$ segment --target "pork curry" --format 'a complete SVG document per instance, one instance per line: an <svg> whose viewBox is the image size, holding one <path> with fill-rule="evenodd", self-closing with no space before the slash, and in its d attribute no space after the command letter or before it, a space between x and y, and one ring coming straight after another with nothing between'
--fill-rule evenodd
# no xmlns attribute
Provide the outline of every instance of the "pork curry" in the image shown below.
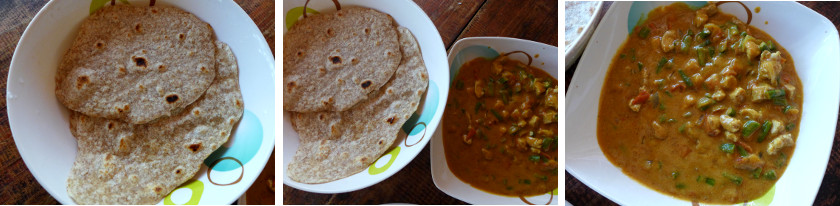
<svg viewBox="0 0 840 206"><path fill-rule="evenodd" d="M613 59L604 83L600 101L597 128L598 142L606 157L627 175L649 187L666 194L695 202L725 204L748 202L764 195L782 175L794 151L802 109L803 90L790 54L770 36L730 15L718 11L714 3L695 10L682 2L652 10L644 21L638 24Z"/></svg>
<svg viewBox="0 0 840 206"><path fill-rule="evenodd" d="M508 58L507 53L493 59L477 58L463 65L453 81L444 112L441 126L444 149L447 165L455 176L474 187L491 193L509 196L530 196L544 194L557 188L558 178L557 151L558 139L557 127L558 87L557 80L542 70Z"/></svg>

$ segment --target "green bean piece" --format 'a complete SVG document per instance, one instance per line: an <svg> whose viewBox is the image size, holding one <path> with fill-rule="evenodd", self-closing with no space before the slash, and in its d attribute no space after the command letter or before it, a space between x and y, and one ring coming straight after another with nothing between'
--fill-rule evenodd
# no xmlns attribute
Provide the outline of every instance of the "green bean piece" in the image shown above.
<svg viewBox="0 0 840 206"><path fill-rule="evenodd" d="M788 131L789 131L795 128L796 126L797 125L793 123L789 123L791 124L786 125L785 129Z"/></svg>
<svg viewBox="0 0 840 206"><path fill-rule="evenodd" d="M759 123L753 120L748 120L750 121L745 122L742 129L742 136L744 137L748 137L754 133L759 127L760 125Z"/></svg>
<svg viewBox="0 0 840 206"><path fill-rule="evenodd" d="M656 71L657 74L661 72L662 69L668 61L669 60L664 57L663 57L659 60Z"/></svg>
<svg viewBox="0 0 840 206"><path fill-rule="evenodd" d="M730 143L725 143L721 145L720 148L723 152L730 154L734 152L735 146L734 144Z"/></svg>
<svg viewBox="0 0 840 206"><path fill-rule="evenodd" d="M771 180L775 180L777 177L775 171L776 170L768 170L768 171L764 173L765 180L766 179Z"/></svg>
<svg viewBox="0 0 840 206"><path fill-rule="evenodd" d="M731 117L734 117L736 115L735 110L731 107L730 107L726 110L726 114Z"/></svg>
<svg viewBox="0 0 840 206"><path fill-rule="evenodd" d="M757 142L759 143L763 142L763 141L767 136L772 127L772 123L769 121L765 121L762 125L757 138Z"/></svg>
<svg viewBox="0 0 840 206"><path fill-rule="evenodd" d="M739 154L741 157L745 157L749 155L749 154L745 149L740 146L736 146L737 151L738 149Z"/></svg>
<svg viewBox="0 0 840 206"><path fill-rule="evenodd" d="M755 169L752 173L752 177L753 179L757 179L760 178L762 172L762 168L759 168Z"/></svg>
<svg viewBox="0 0 840 206"><path fill-rule="evenodd" d="M686 125L688 123L683 123L678 129L679 132L681 133L685 133Z"/></svg>
<svg viewBox="0 0 840 206"><path fill-rule="evenodd" d="M705 178L705 183L711 186L714 186L715 184L715 179L708 177Z"/></svg>
<svg viewBox="0 0 840 206"><path fill-rule="evenodd" d="M641 28L640 29L638 33L638 36L641 38L646 38L648 36L651 31L650 29L645 26Z"/></svg>
<svg viewBox="0 0 840 206"><path fill-rule="evenodd" d="M704 111L710 107L712 105L716 103L713 99L704 96L697 101L697 108L703 111Z"/></svg>
<svg viewBox="0 0 840 206"><path fill-rule="evenodd" d="M722 175L737 185L740 185L742 182L743 181L741 177L731 174L728 173L724 171Z"/></svg>
<svg viewBox="0 0 840 206"><path fill-rule="evenodd" d="M492 109L490 110L493 115L500 121L504 121L503 117L497 113L494 109Z"/></svg>
<svg viewBox="0 0 840 206"><path fill-rule="evenodd" d="M678 72L683 80L686 84L689 87L693 87L693 83L689 77L681 70L678 70Z"/></svg>

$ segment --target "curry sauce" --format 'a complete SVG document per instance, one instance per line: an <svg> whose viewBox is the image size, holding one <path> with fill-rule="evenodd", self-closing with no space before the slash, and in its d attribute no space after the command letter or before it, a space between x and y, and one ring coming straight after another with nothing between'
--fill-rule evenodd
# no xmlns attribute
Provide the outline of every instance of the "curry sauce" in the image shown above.
<svg viewBox="0 0 840 206"><path fill-rule="evenodd" d="M539 69L508 58L504 54L495 59L478 58L463 65L452 84L442 120L443 145L448 166L455 176L474 187L491 193L510 196L528 196L544 194L557 188L558 176L557 155L558 136L557 129L558 85L556 79Z"/></svg>
<svg viewBox="0 0 840 206"><path fill-rule="evenodd" d="M796 73L791 55L769 35L729 15L718 11L714 2L695 11L682 2L652 10L645 21L637 25L613 59L605 80L600 100L597 129L598 142L606 157L630 177L657 191L690 201L719 204L743 203L760 197L766 193L782 175L794 151L801 115L803 96L802 84Z"/></svg>

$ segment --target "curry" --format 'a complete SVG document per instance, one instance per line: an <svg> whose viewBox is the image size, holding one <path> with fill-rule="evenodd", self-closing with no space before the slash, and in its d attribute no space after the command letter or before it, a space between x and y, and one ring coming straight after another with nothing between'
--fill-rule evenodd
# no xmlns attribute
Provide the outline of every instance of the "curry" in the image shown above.
<svg viewBox="0 0 840 206"><path fill-rule="evenodd" d="M556 188L558 180L557 151L558 140L557 107L558 84L556 79L538 68L508 58L506 53L494 59L477 58L463 65L452 84L442 120L443 145L448 166L455 176L474 187L491 193L509 196L530 196L544 194Z"/></svg>
<svg viewBox="0 0 840 206"><path fill-rule="evenodd" d="M714 2L695 11L681 2L650 11L646 20L637 25L613 59L605 80L600 101L597 128L598 143L607 158L629 176L649 187L666 194L696 202L719 204L743 203L763 196L782 175L793 153L799 128L803 97L802 85L796 73L791 55L769 35L729 15L718 11Z"/></svg>

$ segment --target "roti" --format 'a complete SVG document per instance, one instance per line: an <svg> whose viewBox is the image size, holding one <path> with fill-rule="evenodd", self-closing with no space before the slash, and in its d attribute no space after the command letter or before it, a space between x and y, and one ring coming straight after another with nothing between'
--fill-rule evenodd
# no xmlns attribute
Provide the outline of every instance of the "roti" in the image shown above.
<svg viewBox="0 0 840 206"><path fill-rule="evenodd" d="M203 96L174 116L166 117L148 124L137 125L101 118L91 117L75 111L71 116L70 128L78 143L78 152L68 180L68 195L78 204L155 204L179 185L192 178L199 170L203 161L215 150L228 141L232 128L241 118L244 106L238 82L238 74L236 60L228 46L218 41L215 46L217 50L215 64L216 78Z"/></svg>
<svg viewBox="0 0 840 206"><path fill-rule="evenodd" d="M369 8L351 7L329 14L314 15L299 21L284 34L283 62L284 110L299 112L343 111L368 98L368 94L378 89L388 81L397 69L401 59L395 21L388 15Z"/></svg>
<svg viewBox="0 0 840 206"><path fill-rule="evenodd" d="M92 117L116 119L135 124L143 124L164 116L170 116L199 98L207 89L215 77L213 31L209 25L188 12L172 7L145 7L125 5L114 5L100 9L87 18L82 24L79 32L60 64L57 75L55 92L59 101L70 109Z"/></svg>
<svg viewBox="0 0 840 206"><path fill-rule="evenodd" d="M293 180L304 183L323 183L343 178L359 172L374 162L389 148L400 133L400 128L417 108L428 84L428 75L423 61L418 43L409 30L403 27L399 27L399 43L402 55L400 64L392 79L379 89L370 94L366 100L359 103L350 109L342 112L291 113L291 121L293 128L300 134L300 144L293 160L289 165L286 174Z"/></svg>

